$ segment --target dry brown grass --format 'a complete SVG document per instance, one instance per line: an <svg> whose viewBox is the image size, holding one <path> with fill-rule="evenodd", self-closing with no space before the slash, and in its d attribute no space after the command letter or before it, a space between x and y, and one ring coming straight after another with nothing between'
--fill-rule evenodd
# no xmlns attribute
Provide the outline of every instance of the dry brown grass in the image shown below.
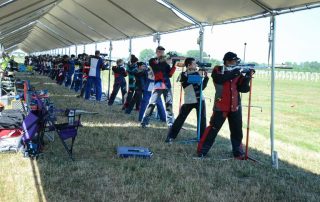
<svg viewBox="0 0 320 202"><path fill-rule="evenodd" d="M196 145L165 144L164 141L167 131L166 125L152 121L152 127L142 130L136 120L136 112L129 116L122 113L119 104L109 107L105 104L97 104L76 98L74 93L62 87L51 85L52 81L45 77L37 76L27 78L39 82L35 87L49 89L50 94L57 107L62 108L71 107L100 112L95 116L83 116L83 123L84 127L80 129L74 148L75 162L70 161L58 138L52 143L48 144L44 153L37 162L22 158L22 154L0 154L0 201L320 201L320 176L319 150L312 147L299 147L293 142L282 140L276 140L276 147L280 155L280 170L271 169L269 161L269 141L265 133L268 127L268 99L262 95L255 97L254 101L264 106L264 112L253 112L253 129L251 134L250 154L265 163L259 164L248 161L224 161L218 160L230 156L230 144L228 137L227 124L221 131L214 148L210 152L210 158L203 160L194 160ZM121 145L150 147L154 153L153 159L121 159L116 157L115 148ZM188 130L181 131L178 139L186 139L195 136L194 114L188 120ZM302 125L319 121L317 114L312 122L307 116L301 121ZM281 117L276 116L281 128L291 123L283 123ZM207 102L207 114L209 119L212 103ZM264 88L263 82L257 82L256 89ZM295 130L304 130L304 127L297 126ZM308 133L317 135L311 128ZM316 135L314 142L316 144L319 140ZM205 93L210 94L212 90L208 89ZM278 115L283 115L284 107ZM282 100L276 100L279 106ZM179 90L176 86L176 97ZM294 138L298 138L295 134L291 134Z"/></svg>

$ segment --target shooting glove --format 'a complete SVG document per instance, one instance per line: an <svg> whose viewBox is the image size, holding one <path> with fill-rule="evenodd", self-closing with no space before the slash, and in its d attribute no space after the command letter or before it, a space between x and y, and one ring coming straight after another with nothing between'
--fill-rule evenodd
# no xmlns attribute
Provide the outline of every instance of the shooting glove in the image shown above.
<svg viewBox="0 0 320 202"><path fill-rule="evenodd" d="M241 73L239 69L235 69L231 71L232 75L236 76L235 77L240 75Z"/></svg>

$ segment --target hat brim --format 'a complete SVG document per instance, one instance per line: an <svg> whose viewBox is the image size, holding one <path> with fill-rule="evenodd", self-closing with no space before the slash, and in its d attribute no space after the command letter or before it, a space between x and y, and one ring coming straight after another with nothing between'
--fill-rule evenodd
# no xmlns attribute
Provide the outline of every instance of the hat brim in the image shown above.
<svg viewBox="0 0 320 202"><path fill-rule="evenodd" d="M161 46L158 46L156 50L165 51L165 48Z"/></svg>

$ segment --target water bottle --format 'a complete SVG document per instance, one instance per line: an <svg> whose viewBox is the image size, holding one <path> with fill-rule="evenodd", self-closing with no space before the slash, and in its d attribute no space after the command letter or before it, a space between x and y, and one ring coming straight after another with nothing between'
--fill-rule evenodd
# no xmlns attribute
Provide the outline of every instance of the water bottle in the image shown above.
<svg viewBox="0 0 320 202"><path fill-rule="evenodd" d="M74 125L75 117L75 110L71 109L70 108L68 115L68 124L70 125Z"/></svg>

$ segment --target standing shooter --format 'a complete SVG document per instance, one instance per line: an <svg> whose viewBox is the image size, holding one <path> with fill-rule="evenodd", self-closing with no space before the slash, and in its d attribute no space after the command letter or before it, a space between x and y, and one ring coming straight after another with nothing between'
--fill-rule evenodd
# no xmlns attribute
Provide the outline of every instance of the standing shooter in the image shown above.
<svg viewBox="0 0 320 202"><path fill-rule="evenodd" d="M96 100L99 101L101 100L102 93L101 74L101 70L103 69L104 65L104 63L101 57L100 56L100 51L96 50L98 51L95 51L95 56L91 57L89 61L90 65L89 77L88 78L87 82L85 95L85 99L88 100L90 96L92 86L93 84L95 88Z"/></svg>
<svg viewBox="0 0 320 202"><path fill-rule="evenodd" d="M246 75L243 75L240 70L234 68L240 61L236 54L228 51L223 57L224 65L222 66L215 66L212 73L213 82L216 90L213 111L209 124L210 124L205 130L201 137L197 150L198 156L201 157L205 157L213 144L218 133L226 119L228 118L232 148L234 158L241 160L244 159L244 153L242 147L242 140L243 136L242 127L242 112L240 96L239 92L245 93L250 91L249 83L251 78L251 72L246 73Z"/></svg>
<svg viewBox="0 0 320 202"><path fill-rule="evenodd" d="M203 81L202 89L201 89L201 83L190 83L188 79L191 76L201 76L201 73L197 70L197 66L196 62L194 58L186 58L184 63L187 69L186 71L180 74L179 79L184 90L184 104L180 107L180 112L177 118L174 122L172 127L170 128L165 142L169 143L173 141L177 136L191 110L195 108L197 112L197 119L199 119L199 104L201 99L202 103L201 108L201 117L200 126L196 127L200 130L201 135L206 127L206 118L205 103L204 99L200 98L201 92L203 90L206 88L209 79L207 76L207 72L204 72L205 77ZM196 122L199 123L199 121Z"/></svg>
<svg viewBox="0 0 320 202"><path fill-rule="evenodd" d="M155 107L158 98L162 95L164 96L166 112L166 119L168 127L172 127L173 122L172 99L171 84L170 80L176 69L174 61L171 68L169 64L168 64L164 55L165 48L159 45L156 49L156 53L157 57L149 60L149 64L154 74L155 79L154 88L148 105L140 125L144 128L148 125L150 117Z"/></svg>

